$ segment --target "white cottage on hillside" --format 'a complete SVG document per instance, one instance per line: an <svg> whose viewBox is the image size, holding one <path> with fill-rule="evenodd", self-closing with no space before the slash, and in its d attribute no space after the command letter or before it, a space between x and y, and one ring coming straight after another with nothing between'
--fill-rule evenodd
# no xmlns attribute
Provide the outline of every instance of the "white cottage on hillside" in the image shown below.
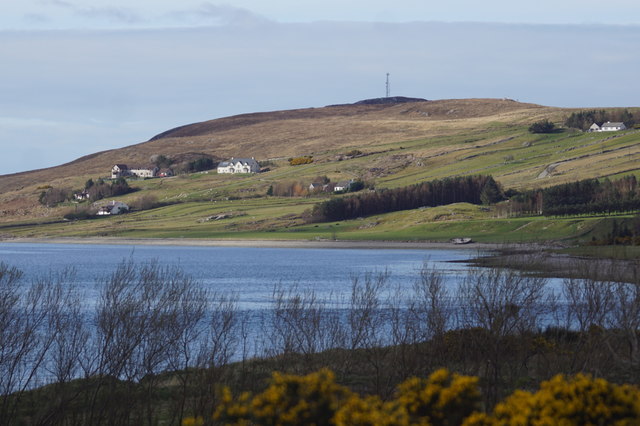
<svg viewBox="0 0 640 426"><path fill-rule="evenodd" d="M129 211L129 206L123 202L115 201L110 201L109 203L103 206L98 210L97 215L115 215L127 212Z"/></svg>
<svg viewBox="0 0 640 426"><path fill-rule="evenodd" d="M116 164L112 167L111 176L112 179L116 179L120 177L124 177L129 175L129 170L127 165L125 164Z"/></svg>
<svg viewBox="0 0 640 426"><path fill-rule="evenodd" d="M588 131L591 132L598 132L617 131L626 130L627 128L623 122L611 122L607 121L609 122L603 123L601 127L596 123L592 124Z"/></svg>
<svg viewBox="0 0 640 426"><path fill-rule="evenodd" d="M605 132L606 131L616 131L625 130L626 128L625 124L622 122L607 122L601 125L601 131Z"/></svg>
<svg viewBox="0 0 640 426"><path fill-rule="evenodd" d="M129 174L136 177L141 178L148 178L155 177L156 174L158 170L158 168L154 166L150 166L148 167L140 167L130 168L129 170Z"/></svg>
<svg viewBox="0 0 640 426"><path fill-rule="evenodd" d="M115 164L112 168L111 175L112 179L116 179L120 177L129 177L148 178L156 176L158 168L154 166L142 167L129 167L125 164Z"/></svg>
<svg viewBox="0 0 640 426"><path fill-rule="evenodd" d="M259 173L260 167L257 161L253 158L232 158L229 160L218 163L217 172L221 174L228 173Z"/></svg>

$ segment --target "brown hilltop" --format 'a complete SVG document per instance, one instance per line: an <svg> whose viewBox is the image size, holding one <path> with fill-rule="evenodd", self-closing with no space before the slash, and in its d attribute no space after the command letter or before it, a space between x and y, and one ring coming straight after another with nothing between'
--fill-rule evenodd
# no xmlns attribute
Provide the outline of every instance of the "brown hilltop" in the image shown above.
<svg viewBox="0 0 640 426"><path fill-rule="evenodd" d="M291 110L244 114L182 126L162 133L145 142L123 148L94 153L56 167L0 176L0 194L51 183L79 176L107 176L112 165L118 163L146 165L153 154L174 156L186 153L202 153L221 158L236 156L251 156L260 160L318 153L344 148L365 147L383 143L396 142L456 132L473 127L480 120L529 121L533 115L554 109L508 100L486 99L466 99L460 100L421 101L373 104L363 103Z"/></svg>

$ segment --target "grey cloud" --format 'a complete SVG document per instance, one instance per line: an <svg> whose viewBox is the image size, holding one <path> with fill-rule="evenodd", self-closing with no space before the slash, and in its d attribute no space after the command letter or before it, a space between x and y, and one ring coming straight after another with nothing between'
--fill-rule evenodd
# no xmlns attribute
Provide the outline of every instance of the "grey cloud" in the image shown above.
<svg viewBox="0 0 640 426"><path fill-rule="evenodd" d="M139 23L144 21L142 17L135 11L129 8L117 7L84 7L77 3L64 0L41 0L41 4L53 6L66 10L77 16L94 20L106 20L110 22L129 24Z"/></svg>
<svg viewBox="0 0 640 426"><path fill-rule="evenodd" d="M28 23L39 24L46 23L50 22L50 18L47 16L42 14L34 13L29 13L31 14L26 14L23 16L23 20Z"/></svg>
<svg viewBox="0 0 640 426"><path fill-rule="evenodd" d="M41 0L40 3L45 5L49 5L66 8L71 9L78 7L76 6L70 2L62 0Z"/></svg>
<svg viewBox="0 0 640 426"><path fill-rule="evenodd" d="M198 8L185 10L178 10L166 15L169 19L175 19L184 22L211 25L253 26L272 22L267 18L250 10L225 4L221 5L207 2L200 5Z"/></svg>
<svg viewBox="0 0 640 426"><path fill-rule="evenodd" d="M74 11L81 16L93 19L106 19L112 22L126 23L128 24L139 23L144 21L140 15L130 9L113 7L106 7L102 8L79 8Z"/></svg>

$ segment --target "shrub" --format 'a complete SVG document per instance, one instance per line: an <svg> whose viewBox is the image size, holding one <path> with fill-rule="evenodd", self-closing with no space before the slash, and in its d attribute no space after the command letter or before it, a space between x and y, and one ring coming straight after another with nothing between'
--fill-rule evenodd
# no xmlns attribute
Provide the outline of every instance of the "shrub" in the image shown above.
<svg viewBox="0 0 640 426"><path fill-rule="evenodd" d="M545 119L546 120L539 121L532 124L530 126L528 129L530 133L553 133L555 129L555 125L551 122L549 120Z"/></svg>
<svg viewBox="0 0 640 426"><path fill-rule="evenodd" d="M156 196L151 194L147 194L139 197L131 203L131 208L137 210L146 210L154 208L160 205Z"/></svg>
<svg viewBox="0 0 640 426"><path fill-rule="evenodd" d="M303 156L299 157L290 158L288 163L292 166L294 166L313 163L313 156Z"/></svg>
<svg viewBox="0 0 640 426"><path fill-rule="evenodd" d="M409 414L411 424L430 424L434 425L461 424L463 420L479 408L480 396L477 377L463 376L450 372L445 369L436 370L428 379L410 378L398 386L397 404Z"/></svg>
<svg viewBox="0 0 640 426"><path fill-rule="evenodd" d="M265 391L252 398L250 394L244 393L235 401L228 389L223 390L222 401L213 418L226 424L250 423L257 424L282 425L294 425L305 424L328 425L335 413L353 394L349 389L335 383L333 373L326 369L305 376L301 376L273 373L271 384Z"/></svg>
<svg viewBox="0 0 640 426"><path fill-rule="evenodd" d="M235 400L228 388L223 389L222 400L214 415L214 419L225 424L291 425L304 424L327 425L393 425L430 424L435 425L458 424L479 407L480 395L477 378L452 374L444 369L436 371L427 379L412 378L399 385L396 399L385 403L377 396L360 397L345 387L335 383L334 373L326 369L304 376L274 373L269 387L263 392L253 397L248 393L243 393ZM198 418L185 419L184 425L202 424Z"/></svg>
<svg viewBox="0 0 640 426"><path fill-rule="evenodd" d="M57 188L51 187L44 191L40 193L39 199L40 203L48 207L53 207L68 200L72 198L72 193L71 189L67 188Z"/></svg>
<svg viewBox="0 0 640 426"><path fill-rule="evenodd" d="M353 149L345 154L346 156L355 157L359 156L363 154L363 152L357 149Z"/></svg>
<svg viewBox="0 0 640 426"><path fill-rule="evenodd" d="M548 424L583 425L600 425L609 424L626 425L637 424L640 420L640 390L634 386L612 384L603 379L594 379L587 375L580 374L568 379L562 375L558 375L548 381L542 383L539 391L535 393L518 390L496 406L492 415L476 414L466 421L464 425Z"/></svg>
<svg viewBox="0 0 640 426"><path fill-rule="evenodd" d="M441 369L434 372L428 379L410 378L398 386L395 399L384 402L377 396L361 397L335 382L332 371L324 369L306 376L299 376L274 373L271 384L263 393L253 396L247 392L234 399L228 388L223 389L222 400L214 415L214 419L224 424L286 425L305 424L346 426L347 425L453 425L476 426L503 425L625 425L640 424L640 389L630 385L618 385L582 374L569 378L559 375L541 384L539 392L534 393L518 390L497 405L491 415L479 412L481 397L477 377L463 376ZM205 425L202 417L183 419L183 426Z"/></svg>
<svg viewBox="0 0 640 426"><path fill-rule="evenodd" d="M67 220L82 220L91 219L95 218L95 209L83 208L77 208L79 209L74 209L70 211L62 216Z"/></svg>

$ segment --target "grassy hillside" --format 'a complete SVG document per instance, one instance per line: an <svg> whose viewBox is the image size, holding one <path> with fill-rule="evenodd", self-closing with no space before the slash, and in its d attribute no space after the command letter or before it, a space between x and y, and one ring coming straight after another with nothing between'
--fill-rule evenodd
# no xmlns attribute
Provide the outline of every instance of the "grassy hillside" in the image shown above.
<svg viewBox="0 0 640 426"><path fill-rule="evenodd" d="M635 130L613 133L584 133L568 129L552 134L530 134L526 128L535 121L547 118L559 125L573 110L545 107L506 100L472 99L421 102L384 105L350 105L241 115L186 126L165 132L144 143L91 155L58 167L0 177L0 237L55 235L60 236L111 235L151 237L276 238L431 239L445 239L452 235L468 235L480 240L494 241L582 235L600 220L596 218L541 223L542 219L498 220L492 212L469 206L451 208L455 215L436 211L403 212L331 226L303 225L302 213L324 197L266 197L269 186L294 181L307 186L316 176L326 176L334 182L358 177L378 188L393 188L431 179L457 175L490 174L506 188L523 189L541 187L587 178L639 174L640 134ZM152 155L178 156L186 153L203 153L220 158L250 156L267 163L271 171L251 176L218 175L214 172L183 175L170 178L129 181L137 191L117 199L132 203L144 196L154 199L166 206L132 213L125 216L69 223L59 222L63 214L78 207L72 203L51 209L38 204L38 197L45 185L80 189L88 178L106 177L114 163L147 164ZM295 167L288 165L287 158L312 154L314 163ZM362 154L354 156L344 155L358 149Z"/></svg>

